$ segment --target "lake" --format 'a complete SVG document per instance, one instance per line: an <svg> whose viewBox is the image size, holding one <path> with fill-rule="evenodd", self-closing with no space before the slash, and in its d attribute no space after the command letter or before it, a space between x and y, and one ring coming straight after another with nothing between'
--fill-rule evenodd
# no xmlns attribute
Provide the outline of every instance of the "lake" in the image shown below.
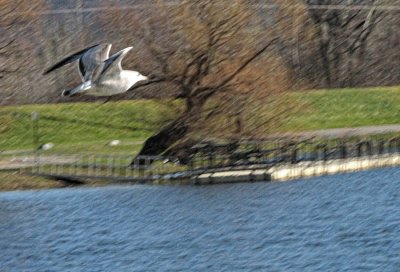
<svg viewBox="0 0 400 272"><path fill-rule="evenodd" d="M0 193L0 272L27 271L240 271L398 271L400 264L400 168L387 168L378 170L322 177L283 183L258 183L203 186L151 186L141 185Z"/></svg>

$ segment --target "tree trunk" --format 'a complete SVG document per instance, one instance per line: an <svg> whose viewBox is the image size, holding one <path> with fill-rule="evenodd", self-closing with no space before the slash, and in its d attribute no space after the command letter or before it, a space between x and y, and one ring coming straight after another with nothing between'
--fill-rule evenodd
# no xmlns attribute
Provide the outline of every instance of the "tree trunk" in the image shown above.
<svg viewBox="0 0 400 272"><path fill-rule="evenodd" d="M132 166L135 162L141 164L141 160L137 157L144 156L154 156L161 155L168 151L168 156L175 153L171 148L180 141L184 140L187 134L190 130L191 125L199 120L201 115L201 109L205 102L205 101L199 99L187 98L186 101L186 110L173 121L169 124L163 128L157 133L146 140L142 148L135 159L131 164Z"/></svg>
<svg viewBox="0 0 400 272"><path fill-rule="evenodd" d="M163 128L156 134L152 136L145 141L144 145L141 150L138 154L138 156L154 156L162 154L165 151L171 146L184 137L188 131L188 126L185 121L185 116L181 116L183 117L178 118Z"/></svg>

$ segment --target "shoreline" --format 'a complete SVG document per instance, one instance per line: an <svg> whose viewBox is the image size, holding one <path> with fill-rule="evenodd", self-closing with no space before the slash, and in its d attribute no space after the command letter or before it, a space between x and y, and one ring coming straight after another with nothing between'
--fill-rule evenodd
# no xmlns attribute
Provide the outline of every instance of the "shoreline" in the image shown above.
<svg viewBox="0 0 400 272"><path fill-rule="evenodd" d="M107 181L89 181L84 184L80 185L74 185L70 183L67 183L61 180L47 179L49 178L31 176L19 173L19 171L11 170L5 171L0 171L0 193L5 192L19 191L34 190L40 190L59 189L63 188L84 187L82 186L91 187L97 187L106 186L114 183Z"/></svg>
<svg viewBox="0 0 400 272"><path fill-rule="evenodd" d="M124 181L117 181L110 179L80 179L71 180L48 176L38 176L22 174L18 171L0 171L0 192L22 190L56 189L81 186L94 187L128 183L140 183L152 185L207 185L233 183L275 182L286 182L301 179L305 179L322 176L363 171L381 168L400 166L400 154L388 154L354 158L312 162L302 162L295 164L288 164L271 167L267 169L257 168L250 166L246 169L240 170L216 171L212 171L205 173L187 175L181 178L168 178L166 177L146 182L133 181L128 178Z"/></svg>
<svg viewBox="0 0 400 272"><path fill-rule="evenodd" d="M200 185L206 185L228 183L265 182L287 182L302 179L310 179L316 177L347 173L351 173L383 168L400 166L400 154L393 154L391 155L379 155L364 157L344 159L338 159L325 161L309 162L302 162L290 165L290 164L274 166L268 169L262 169L258 168L223 172L205 173L192 177L187 181Z"/></svg>

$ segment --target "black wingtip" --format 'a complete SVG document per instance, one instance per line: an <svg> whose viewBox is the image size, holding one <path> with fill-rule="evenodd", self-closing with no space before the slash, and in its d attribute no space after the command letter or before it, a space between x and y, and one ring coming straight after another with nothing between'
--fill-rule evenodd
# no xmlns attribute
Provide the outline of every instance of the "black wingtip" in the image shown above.
<svg viewBox="0 0 400 272"><path fill-rule="evenodd" d="M62 97L66 97L71 96L71 90L64 90L61 95Z"/></svg>

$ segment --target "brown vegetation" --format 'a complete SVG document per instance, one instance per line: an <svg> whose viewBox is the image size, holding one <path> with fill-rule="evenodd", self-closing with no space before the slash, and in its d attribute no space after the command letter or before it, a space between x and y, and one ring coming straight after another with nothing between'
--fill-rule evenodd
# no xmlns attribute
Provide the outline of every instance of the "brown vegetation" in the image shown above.
<svg viewBox="0 0 400 272"><path fill-rule="evenodd" d="M69 53L100 42L112 42L116 49L133 45L135 54L129 54L123 65L128 69L138 70L152 77L152 83L135 89L129 94L114 99L127 99L139 97L166 97L183 101L184 106L178 109L176 118L155 136L149 138L140 154L147 155L165 152L173 154L190 144L206 137L223 138L235 141L241 138L263 135L274 126L279 126L293 109L295 103L287 101L285 92L291 89L383 85L400 84L399 64L400 18L398 10L382 9L382 5L400 6L399 0L369 0L364 2L349 0L312 0L300 2L295 5L289 0L274 0L265 5L257 1L243 0L231 1L228 6L219 1L182 1L178 4L160 1L150 7L139 6L130 10L116 6L110 9L77 13L53 14L44 12L47 8L42 1L20 1L0 0L1 15L0 20L0 104L42 103L72 101L77 100L61 100L60 89L76 84L79 79L73 65L46 78L36 76L50 63ZM72 1L69 6L78 8L85 5L82 1ZM263 109L264 115L255 117L253 112Z"/></svg>
<svg viewBox="0 0 400 272"><path fill-rule="evenodd" d="M139 155L156 155L166 152L170 155L175 155L205 137L222 137L237 140L246 135L254 136L259 132L267 130L272 125L278 125L289 105L287 100L283 103L284 92L289 89L289 75L281 58L273 50L278 40L271 31L262 27L251 5L243 1L237 1L228 6L212 0L198 2L184 1L178 7L161 4L145 23L138 23L139 35L138 39L143 41L143 46L138 54L143 56L147 55L147 65L151 65L153 81L175 90L176 96L184 101L184 109L173 121L146 141ZM260 107L266 110L264 116L253 116L254 111L259 112Z"/></svg>
<svg viewBox="0 0 400 272"><path fill-rule="evenodd" d="M243 1L257 18L252 18L249 23L271 33L278 38L272 54L279 57L290 71L292 89L332 87L393 85L400 83L400 75L397 71L400 64L398 45L400 38L399 10L389 7L400 7L400 0L336 1L312 0L294 3L288 0L274 0L267 3L247 0ZM85 47L101 42L113 42L115 49L133 45L136 49L142 47L143 43L137 35L137 21L154 17L154 10L158 10L153 1L140 5L133 4L127 10L122 4L103 9L80 12L55 13L51 10L62 8L81 8L98 6L80 1L70 1L60 6L44 5L45 1L20 1L0 0L0 60L0 104L49 103L71 101L60 98L60 90L76 84L79 80L73 65L48 77L37 77L43 69L61 57ZM148 61L148 56L130 54L123 64L129 69L143 69L144 74L153 71L153 66ZM169 92L143 88L114 99L127 99L141 97L164 97ZM167 1L169 10L175 5ZM154 25L158 27L165 27L161 24ZM166 29L165 34L171 32Z"/></svg>
<svg viewBox="0 0 400 272"><path fill-rule="evenodd" d="M44 1L22 1L0 0L0 89L1 87L0 100L1 104L17 104L18 100L30 93L29 89L20 89L22 85L28 85L31 80L31 76L37 71L41 61L38 57L38 45L43 37L43 33L40 23L40 17L37 12L45 9Z"/></svg>
<svg viewBox="0 0 400 272"><path fill-rule="evenodd" d="M365 1L364 4L369 5L369 9L345 9L341 10L329 9L317 9L318 5L345 5L349 6L357 4L357 1L351 0L349 1L337 0L333 4L331 0L318 0L315 7L309 8L309 14L315 26L315 39L318 49L318 53L320 57L323 74L326 87L352 87L356 85L356 80L357 66L362 66L366 56L368 38L373 32L383 17L383 11L376 9L379 1L373 0Z"/></svg>

